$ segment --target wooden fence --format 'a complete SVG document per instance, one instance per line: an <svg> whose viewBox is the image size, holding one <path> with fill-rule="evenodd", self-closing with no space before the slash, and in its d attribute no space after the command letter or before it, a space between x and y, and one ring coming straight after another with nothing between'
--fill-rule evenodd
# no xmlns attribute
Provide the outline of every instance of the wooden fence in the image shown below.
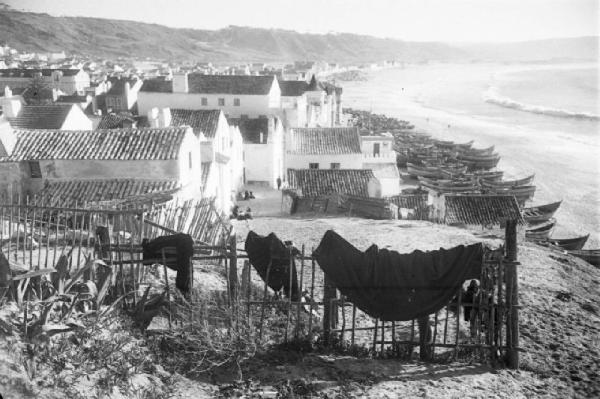
<svg viewBox="0 0 600 399"><path fill-rule="evenodd" d="M287 342L294 339L306 341L322 340L326 345L335 343L348 347L360 347L376 353L404 356L418 346L422 359L453 358L467 353L482 357L505 357L510 367L518 367L518 296L516 246L516 223L507 222L504 252L489 252L479 280L482 294L471 321L466 324L460 317L463 298L459 289L456 299L431 317L407 322L386 322L372 319L340 295L304 247L295 256L290 245L290 264L296 261L300 298L293 301L291 291L284 296L272 294L266 283L250 265L246 254L238 248L235 236L231 236L225 221L205 214L212 208L205 202L174 203L151 209L102 209L58 208L24 204L2 204L0 208L2 253L30 270L52 269L61 256L68 255L69 267L78 268L85 257L105 259L112 271L117 269L120 280L114 279L113 285L124 294L128 283L135 293L146 276L146 266L142 259L141 239L179 232L188 232L196 239L193 259L197 264L211 264L223 273L227 280L226 296L232 322L247 324L256 338L261 340L268 332L270 343ZM108 240L103 240L95 233L102 227L108 234Z"/></svg>

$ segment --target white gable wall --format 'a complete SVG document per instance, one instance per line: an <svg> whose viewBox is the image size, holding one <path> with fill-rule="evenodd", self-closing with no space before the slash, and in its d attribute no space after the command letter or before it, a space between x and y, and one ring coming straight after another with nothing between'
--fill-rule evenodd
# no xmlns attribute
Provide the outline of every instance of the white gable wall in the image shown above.
<svg viewBox="0 0 600 399"><path fill-rule="evenodd" d="M66 118L62 126L61 125L61 130L93 130L93 122L89 119L78 105L73 105Z"/></svg>

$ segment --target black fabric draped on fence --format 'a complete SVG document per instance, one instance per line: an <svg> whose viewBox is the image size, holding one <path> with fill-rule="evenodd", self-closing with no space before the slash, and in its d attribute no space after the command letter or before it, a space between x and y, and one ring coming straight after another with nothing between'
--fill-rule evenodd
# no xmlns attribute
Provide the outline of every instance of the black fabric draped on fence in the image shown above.
<svg viewBox="0 0 600 399"><path fill-rule="evenodd" d="M409 254L404 254L379 248L374 244L363 253L332 230L328 230L313 255L324 272L345 296L360 309L371 316L387 321L403 321L415 319L434 313L444 307L453 297L466 279L480 278L483 259L483 245L477 244L425 252L417 250Z"/></svg>
<svg viewBox="0 0 600 399"><path fill-rule="evenodd" d="M191 267L190 262L193 255L193 248L194 242L191 236L187 234L180 233L175 235L162 236L150 241L144 239L142 243L143 253L143 260L153 259L158 263L162 263L162 259L163 249L165 258L176 259L175 261L167 261L165 266L173 270L177 271L176 282L176 287L180 290L185 293L189 292L191 288Z"/></svg>
<svg viewBox="0 0 600 399"><path fill-rule="evenodd" d="M264 281L266 281L269 264L271 264L269 271L268 286L278 293L283 288L285 297L288 297L290 293L290 249L272 232L267 237L263 237L250 230L246 238L245 247L250 262ZM295 261L292 261L291 266L292 271L291 300L296 301L300 299L300 295ZM292 255L300 254L296 248L292 248Z"/></svg>

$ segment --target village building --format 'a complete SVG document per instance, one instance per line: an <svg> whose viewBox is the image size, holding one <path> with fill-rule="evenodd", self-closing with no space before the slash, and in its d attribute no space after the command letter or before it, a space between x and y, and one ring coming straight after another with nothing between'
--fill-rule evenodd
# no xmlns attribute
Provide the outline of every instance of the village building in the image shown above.
<svg viewBox="0 0 600 399"><path fill-rule="evenodd" d="M145 80L138 95L138 109L140 114L147 114L152 108L156 108L207 109L221 109L227 117L237 118L244 117L255 118L261 116L266 116L278 112L281 104L280 89L276 77L272 76L209 75L197 73L176 73L171 80L165 79L155 79Z"/></svg>
<svg viewBox="0 0 600 399"><path fill-rule="evenodd" d="M48 88L59 90L68 95L76 93L83 94L85 88L90 86L90 77L84 70L80 69L18 69L0 69L0 90L7 86L14 88L24 88L30 86L34 78L39 78Z"/></svg>
<svg viewBox="0 0 600 399"><path fill-rule="evenodd" d="M228 212L237 193L243 185L243 155L242 140L239 130L231 129L222 111L217 109L209 110L194 110L165 108L160 110L155 108L148 113L148 123L153 127L177 127L190 126L200 141L202 162L201 173L197 176L202 186L202 195L206 197L215 197L215 206L222 211Z"/></svg>
<svg viewBox="0 0 600 399"><path fill-rule="evenodd" d="M119 78L110 80L111 83L110 88L105 95L105 107L107 111L109 110L113 112L137 112L137 107L138 93L142 86L143 81L139 79L131 79Z"/></svg>
<svg viewBox="0 0 600 399"><path fill-rule="evenodd" d="M341 103L342 89L332 84L325 82L318 82L313 75L309 83L302 80L285 80L279 82L281 90L281 104L282 112L287 127L330 127L339 126L342 112Z"/></svg>
<svg viewBox="0 0 600 399"><path fill-rule="evenodd" d="M114 114L116 113L112 113L95 118L91 121L97 120L96 124L95 129L127 129L136 128L138 124L138 120L131 114L125 113Z"/></svg>
<svg viewBox="0 0 600 399"><path fill-rule="evenodd" d="M377 135L361 135L361 148L363 159L362 169L371 169L380 182L382 187L382 196L392 196L400 194L400 174L397 165L397 153L393 150L394 138L389 132Z"/></svg>
<svg viewBox="0 0 600 399"><path fill-rule="evenodd" d="M191 128L129 129L73 131L51 130L15 130L0 126L0 186L4 194L8 191L26 196L60 198L63 206L76 201L80 204L126 198L151 192L170 191L179 198L198 198L200 191L199 176L201 172L200 143Z"/></svg>
<svg viewBox="0 0 600 399"><path fill-rule="evenodd" d="M239 129L243 142L243 179L245 183L255 183L262 184L272 187L277 187L277 179L285 180L284 169L284 127L281 119L274 116L254 118L229 118L229 124Z"/></svg>
<svg viewBox="0 0 600 399"><path fill-rule="evenodd" d="M10 124L15 129L48 129L71 130L92 130L92 121L87 117L79 106L74 104L24 105L20 98L12 97L3 97L0 101L3 112L3 116Z"/></svg>
<svg viewBox="0 0 600 399"><path fill-rule="evenodd" d="M286 136L285 161L285 169L363 169L363 158L361 150L361 141L358 128L354 127L338 127L334 128L292 128Z"/></svg>

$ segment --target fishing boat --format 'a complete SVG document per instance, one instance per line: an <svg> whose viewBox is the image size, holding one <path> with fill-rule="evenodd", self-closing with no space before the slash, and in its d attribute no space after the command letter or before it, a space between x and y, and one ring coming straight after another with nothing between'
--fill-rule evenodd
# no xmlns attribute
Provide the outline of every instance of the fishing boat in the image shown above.
<svg viewBox="0 0 600 399"><path fill-rule="evenodd" d="M469 155L479 156L488 155L492 155L494 151L495 147L494 145L490 146L491 147L481 149L475 148L462 149L458 149L462 154Z"/></svg>
<svg viewBox="0 0 600 399"><path fill-rule="evenodd" d="M524 178L515 180L499 181L487 181L485 180L481 181L482 186L490 188L504 188L519 187L531 185L535 177L535 173L531 175Z"/></svg>
<svg viewBox="0 0 600 399"><path fill-rule="evenodd" d="M513 187L505 188L503 187L499 188L495 188L485 187L484 191L488 191L495 194L511 195L515 197L517 201L521 206L527 201L533 198L534 194L535 194L536 186L522 186L520 187Z"/></svg>
<svg viewBox="0 0 600 399"><path fill-rule="evenodd" d="M553 230L556 223L556 219L552 218L546 222L526 229L525 235L526 239L533 241L546 241Z"/></svg>
<svg viewBox="0 0 600 399"><path fill-rule="evenodd" d="M564 250L581 250L589 238L589 234L581 237L562 239L550 238L545 242L551 245L558 247Z"/></svg>
<svg viewBox="0 0 600 399"><path fill-rule="evenodd" d="M533 207L524 208L523 213L523 217L526 222L530 224L542 223L552 218L557 209L561 206L562 201L552 203Z"/></svg>
<svg viewBox="0 0 600 399"><path fill-rule="evenodd" d="M452 180L441 179L439 180L435 180L423 177L419 177L419 181L421 186L427 189L435 191L438 193L466 193L477 192L479 191L479 187L471 181L462 179Z"/></svg>
<svg viewBox="0 0 600 399"><path fill-rule="evenodd" d="M571 255L572 255L584 260L588 263L597 267L600 266L600 249L594 249L590 250L570 250L566 252Z"/></svg>
<svg viewBox="0 0 600 399"><path fill-rule="evenodd" d="M465 176L465 177L469 177L476 180L496 181L501 179L503 175L503 171L475 171L466 175Z"/></svg>
<svg viewBox="0 0 600 399"><path fill-rule="evenodd" d="M409 175L417 177L435 177L433 178L439 177L440 173L438 167L416 165L416 164L408 162L407 165L407 170Z"/></svg>
<svg viewBox="0 0 600 399"><path fill-rule="evenodd" d="M474 171L475 170L488 170L496 167L501 157L497 154L485 155L472 155L458 154L457 159L463 163L468 166L468 170Z"/></svg>

